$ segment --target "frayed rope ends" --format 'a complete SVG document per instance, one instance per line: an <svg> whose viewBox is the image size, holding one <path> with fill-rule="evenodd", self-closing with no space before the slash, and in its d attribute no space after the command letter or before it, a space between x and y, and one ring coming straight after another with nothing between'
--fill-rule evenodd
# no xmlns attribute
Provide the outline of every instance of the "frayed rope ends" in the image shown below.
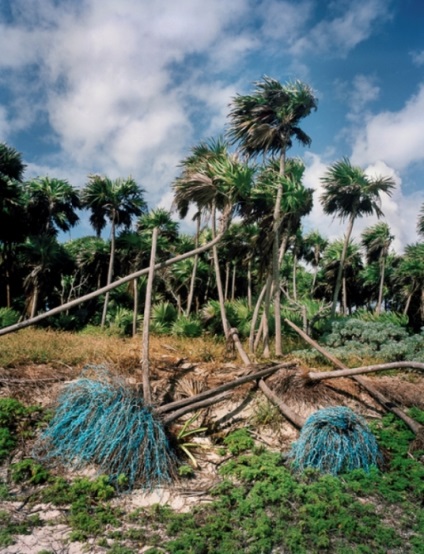
<svg viewBox="0 0 424 554"><path fill-rule="evenodd" d="M177 462L161 422L151 409L143 404L143 400L125 386L122 380L112 375L102 366L87 366L78 380L69 384L59 397L53 419L38 441L35 450L39 458L46 460L59 459L65 464L76 469L93 463L116 484L125 475L126 488L131 489L136 485L150 489L171 481L174 476Z"/></svg>
<svg viewBox="0 0 424 554"><path fill-rule="evenodd" d="M355 469L362 469L368 472L372 466L380 465L382 459L377 442L364 419L356 414L349 408L339 406L319 410L308 418L301 431L299 438L292 446L290 456L294 468L301 470L308 468L314 468L323 473L329 473L335 475Z"/></svg>

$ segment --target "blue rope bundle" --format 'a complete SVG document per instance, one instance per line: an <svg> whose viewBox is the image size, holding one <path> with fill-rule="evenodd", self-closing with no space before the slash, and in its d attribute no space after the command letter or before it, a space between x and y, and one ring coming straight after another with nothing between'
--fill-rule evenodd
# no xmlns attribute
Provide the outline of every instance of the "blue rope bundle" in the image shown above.
<svg viewBox="0 0 424 554"><path fill-rule="evenodd" d="M87 366L78 380L68 385L59 397L55 414L48 427L43 433L36 448L44 459L59 458L75 469L80 468L87 464L96 464L102 472L110 476L111 482L116 482L120 475L125 475L129 490L136 484L149 488L171 481L176 461L163 426L149 407L145 406L142 399L126 388L123 381L113 376L102 366Z"/></svg>
<svg viewBox="0 0 424 554"><path fill-rule="evenodd" d="M290 456L293 460L293 466L297 469L313 468L325 473L336 475L342 472L361 468L368 472L372 466L378 465L381 459L376 439L369 429L364 419L357 415L350 408L338 406L319 410L308 418L301 431L299 438L292 446Z"/></svg>

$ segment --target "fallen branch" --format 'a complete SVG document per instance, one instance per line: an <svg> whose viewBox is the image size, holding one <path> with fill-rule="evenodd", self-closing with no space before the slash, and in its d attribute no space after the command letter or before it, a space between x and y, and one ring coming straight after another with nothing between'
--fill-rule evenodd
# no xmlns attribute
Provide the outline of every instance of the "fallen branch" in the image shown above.
<svg viewBox="0 0 424 554"><path fill-rule="evenodd" d="M423 433L424 427L406 414L392 402L368 383L361 377L352 374L352 379L359 383L377 402L387 410L395 414L416 434ZM350 369L334 356L328 352L315 341L305 333L301 329L288 319L284 321L297 332L302 338L317 350L337 367L343 370L347 370Z"/></svg>
<svg viewBox="0 0 424 554"><path fill-rule="evenodd" d="M298 429L302 428L306 420L300 416L296 413L290 408L267 386L265 382L261 379L258 384L258 385L261 390L265 395L280 411L284 416L287 419Z"/></svg>
<svg viewBox="0 0 424 554"><path fill-rule="evenodd" d="M424 364L417 362L393 362L360 367L357 368L336 370L327 372L310 372L306 375L310 380L317 381L325 379L331 379L341 377L348 377L361 374L388 370L393 369L410 369L424 371Z"/></svg>
<svg viewBox="0 0 424 554"><path fill-rule="evenodd" d="M297 364L294 362L286 362L275 366L264 369L255 373L251 373L235 380L212 389L203 392L191 397L186 398L163 405L156 408L156 413L161 414L181 408L188 405L192 405L200 401L217 395L221 393L235 388L250 381L257 380L270 375L280 369L293 367Z"/></svg>
<svg viewBox="0 0 424 554"><path fill-rule="evenodd" d="M186 406L168 415L163 418L163 423L166 425L170 423L189 412L201 409L225 400L231 396L230 390L217 396L200 401Z"/></svg>

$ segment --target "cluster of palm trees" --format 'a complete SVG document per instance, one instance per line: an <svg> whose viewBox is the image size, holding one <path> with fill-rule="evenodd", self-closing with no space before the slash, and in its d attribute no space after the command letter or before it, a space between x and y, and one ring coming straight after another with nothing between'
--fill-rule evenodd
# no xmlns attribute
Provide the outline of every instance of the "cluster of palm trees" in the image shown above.
<svg viewBox="0 0 424 554"><path fill-rule="evenodd" d="M282 355L282 309L302 309L313 300L322 308L328 306L329 316L365 307L379 314L383 309L406 312L417 327L424 323L424 243L409 244L401 257L390 251L393 238L387 223L381 221L364 232L360 243L350 239L356 218L374 214L382 218L381 194L391 194L395 183L388 177L371 178L345 158L331 165L322 178L323 192L321 200L325 213L348 222L344 238L330 243L316 231L303 234L302 218L312 210L312 191L301 183L305 167L301 159L286 157L294 139L306 147L311 140L298 125L318 106L311 87L298 81L284 85L266 76L250 95L234 97L231 105L227 138L200 142L181 163L180 173L172 185L174 196L173 210L182 218L191 213L196 224L196 232L191 236L181 233L169 210L159 209L148 210L144 191L132 178L112 180L104 176L90 175L82 190L77 190L66 181L47 177L23 181L24 167L20 153L6 144L0 144L0 307L14 309L23 318L29 318L95 291L121 277L134 274L150 264L153 237L156 263L176 257L177 261L171 265L163 264L156 273L154 292L155 303L174 307L175 317L196 318L202 314L208 322L213 306L218 308L224 335L228 338L234 322L232 303L242 306L247 319L251 349L262 343L265 356L269 354L270 331L275 333L275 355ZM72 311L64 311L59 323L80 326L91 322L102 326L125 313L132 313L132 332L137 330L139 310L146 284L145 277L135 277L129 282L108 290L101 300L94 298ZM68 231L79 222L79 210L89 210L94 235L62 243L57 240L59 231ZM424 238L424 205L418 217L418 233ZM110 229L109 241L100 237L107 224ZM201 247L209 241L213 244L210 252ZM215 240L222 233L222 241Z"/></svg>

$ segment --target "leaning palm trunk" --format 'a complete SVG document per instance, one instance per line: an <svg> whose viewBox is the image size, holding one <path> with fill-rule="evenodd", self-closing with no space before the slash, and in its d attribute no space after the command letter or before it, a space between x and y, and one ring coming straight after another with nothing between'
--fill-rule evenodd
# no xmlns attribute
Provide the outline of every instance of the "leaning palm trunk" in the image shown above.
<svg viewBox="0 0 424 554"><path fill-rule="evenodd" d="M152 235L152 240L151 253L147 285L144 314L143 327L142 350L142 371L143 393L143 397L146 404L151 404L152 399L150 382L149 361L149 340L150 336L149 332L150 328L150 322L151 310L153 287L153 283L155 271L155 264L158 228L154 227Z"/></svg>

